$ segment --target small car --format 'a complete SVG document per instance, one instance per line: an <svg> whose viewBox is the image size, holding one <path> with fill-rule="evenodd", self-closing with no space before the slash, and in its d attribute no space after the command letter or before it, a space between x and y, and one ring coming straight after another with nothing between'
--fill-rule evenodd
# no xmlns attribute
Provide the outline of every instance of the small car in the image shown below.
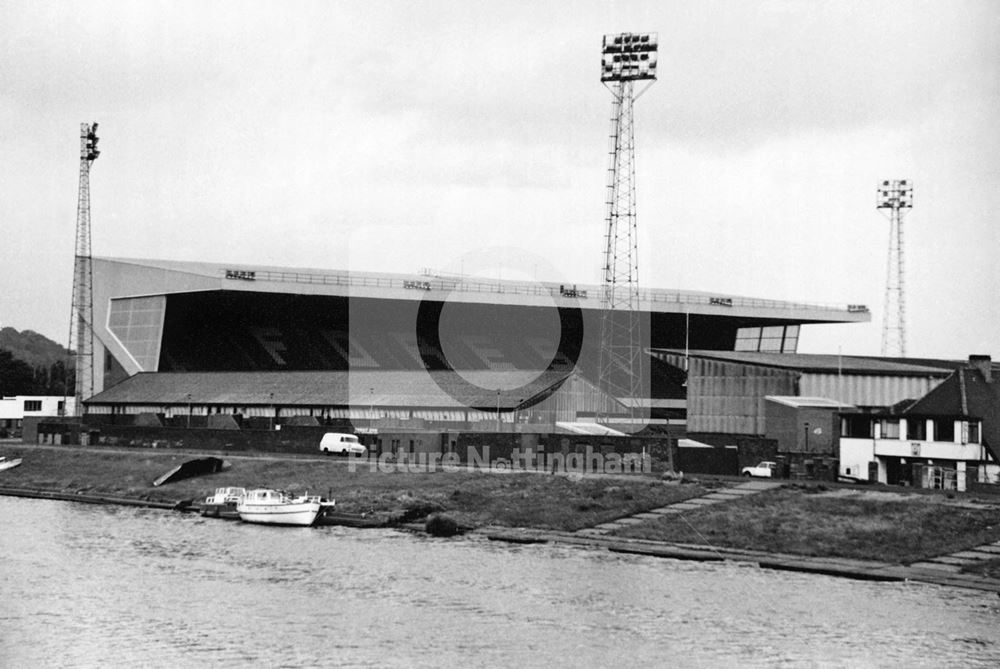
<svg viewBox="0 0 1000 669"><path fill-rule="evenodd" d="M319 447L320 452L327 454L335 453L341 455L355 454L356 455L364 455L367 451L366 447L359 442L358 437L352 434L340 433L326 433L322 438Z"/></svg>
<svg viewBox="0 0 1000 669"><path fill-rule="evenodd" d="M769 478L773 476L773 473L777 466L777 463L772 461L762 461L755 466L742 468L741 473L742 476L751 477L765 477Z"/></svg>

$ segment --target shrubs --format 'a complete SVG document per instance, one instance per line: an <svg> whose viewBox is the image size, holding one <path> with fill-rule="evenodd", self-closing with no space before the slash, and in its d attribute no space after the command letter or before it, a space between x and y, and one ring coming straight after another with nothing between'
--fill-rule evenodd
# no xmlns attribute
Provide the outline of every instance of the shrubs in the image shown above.
<svg viewBox="0 0 1000 669"><path fill-rule="evenodd" d="M450 537L460 533L460 529L458 523L447 515L437 513L432 515L426 520L425 530L428 534L438 537Z"/></svg>

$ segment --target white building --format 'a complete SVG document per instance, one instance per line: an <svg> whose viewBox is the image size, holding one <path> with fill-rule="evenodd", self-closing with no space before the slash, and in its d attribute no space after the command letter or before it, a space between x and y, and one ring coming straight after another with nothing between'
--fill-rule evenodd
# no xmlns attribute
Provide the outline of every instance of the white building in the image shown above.
<svg viewBox="0 0 1000 669"><path fill-rule="evenodd" d="M75 401L73 397L55 396L19 396L0 398L0 436L6 436L19 433L21 429L25 418L36 417L47 417L69 415L74 415Z"/></svg>
<svg viewBox="0 0 1000 669"><path fill-rule="evenodd" d="M968 367L959 369L932 391L901 412L880 414L844 414L842 418L839 473L843 476L883 483L965 491L972 482L997 483L1000 475L1000 461L997 457L1000 408L1000 384L995 382L990 359L984 356L973 356Z"/></svg>

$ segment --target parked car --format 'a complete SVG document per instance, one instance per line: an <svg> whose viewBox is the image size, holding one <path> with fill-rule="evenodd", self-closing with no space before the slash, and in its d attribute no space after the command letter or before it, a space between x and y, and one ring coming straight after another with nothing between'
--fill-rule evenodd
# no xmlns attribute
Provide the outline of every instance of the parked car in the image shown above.
<svg viewBox="0 0 1000 669"><path fill-rule="evenodd" d="M769 478L773 476L773 473L777 466L777 463L772 461L763 461L752 467L744 467L741 471L741 476L752 477L765 477Z"/></svg>
<svg viewBox="0 0 1000 669"><path fill-rule="evenodd" d="M339 433L325 433L321 440L319 448L320 452L328 454L333 453L344 455L352 454L363 455L367 452L366 447L360 443L357 437L353 434Z"/></svg>

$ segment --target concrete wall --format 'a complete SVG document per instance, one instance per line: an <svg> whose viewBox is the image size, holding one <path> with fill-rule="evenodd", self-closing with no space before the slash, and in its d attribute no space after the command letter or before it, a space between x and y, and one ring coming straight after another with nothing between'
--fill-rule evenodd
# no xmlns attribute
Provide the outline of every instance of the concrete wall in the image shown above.
<svg viewBox="0 0 1000 669"><path fill-rule="evenodd" d="M870 462L875 462L874 449L874 439L853 439L841 438L839 444L840 459L839 470L840 474L865 480L869 480L868 474Z"/></svg>

